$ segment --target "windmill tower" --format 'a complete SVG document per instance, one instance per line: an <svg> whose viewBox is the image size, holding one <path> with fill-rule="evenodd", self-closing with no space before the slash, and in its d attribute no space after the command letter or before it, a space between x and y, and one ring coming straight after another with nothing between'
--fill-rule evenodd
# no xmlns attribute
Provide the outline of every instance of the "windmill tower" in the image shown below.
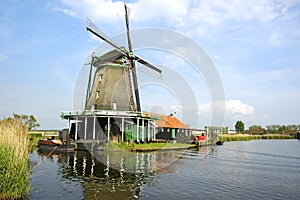
<svg viewBox="0 0 300 200"><path fill-rule="evenodd" d="M113 47L115 49L101 56L92 55L90 66L90 72L88 81L88 85L86 93L86 99L85 110L95 109L96 110L111 110L130 111L141 112L140 93L139 93L137 76L136 63L137 62L143 65L156 73L160 74L163 72L153 65L133 53L133 49L130 36L129 21L129 8L124 3L128 48L120 47L113 42L88 19L86 29L91 33ZM92 68L95 67L96 71L93 78L92 76Z"/></svg>
<svg viewBox="0 0 300 200"><path fill-rule="evenodd" d="M141 142L155 140L156 136L155 132L156 126L154 122L158 117L149 114L141 112L140 93L139 94L136 66L136 61L155 74L160 75L163 71L133 53L132 42L131 42L129 26L129 10L124 3L127 35L128 49L119 46L111 40L88 19L86 27L87 31L99 38L113 47L114 49L102 55L91 54L91 58L86 93L85 104L83 110L79 110L66 112L62 112L61 118L68 120L70 136L76 144L88 144L95 146L101 142L118 141L132 141Z"/></svg>

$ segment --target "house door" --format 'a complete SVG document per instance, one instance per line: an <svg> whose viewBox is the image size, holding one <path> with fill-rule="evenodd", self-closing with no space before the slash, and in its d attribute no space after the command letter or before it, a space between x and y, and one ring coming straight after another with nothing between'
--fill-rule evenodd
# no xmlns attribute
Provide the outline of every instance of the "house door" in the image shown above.
<svg viewBox="0 0 300 200"><path fill-rule="evenodd" d="M172 133L172 139L176 138L175 137L175 129L171 129Z"/></svg>

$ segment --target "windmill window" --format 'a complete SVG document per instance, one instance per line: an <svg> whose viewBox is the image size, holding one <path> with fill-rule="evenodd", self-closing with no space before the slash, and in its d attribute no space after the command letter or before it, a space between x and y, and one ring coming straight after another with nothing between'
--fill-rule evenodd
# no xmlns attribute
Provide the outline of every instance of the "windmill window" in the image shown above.
<svg viewBox="0 0 300 200"><path fill-rule="evenodd" d="M99 77L99 81L101 82L103 78L103 74L100 74Z"/></svg>
<svg viewBox="0 0 300 200"><path fill-rule="evenodd" d="M96 99L98 99L100 95L100 91L97 91L96 94Z"/></svg>

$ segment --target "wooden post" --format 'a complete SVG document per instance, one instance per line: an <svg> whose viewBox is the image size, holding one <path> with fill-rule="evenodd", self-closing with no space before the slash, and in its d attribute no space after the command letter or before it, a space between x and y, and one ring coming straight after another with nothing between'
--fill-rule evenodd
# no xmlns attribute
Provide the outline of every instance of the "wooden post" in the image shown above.
<svg viewBox="0 0 300 200"><path fill-rule="evenodd" d="M86 139L87 131L87 116L85 116L85 126L84 139Z"/></svg>
<svg viewBox="0 0 300 200"><path fill-rule="evenodd" d="M121 135L122 138L121 140L123 143L124 139L124 117L122 117L122 126L121 133L122 137Z"/></svg>
<svg viewBox="0 0 300 200"><path fill-rule="evenodd" d="M68 119L68 124L69 134L71 130L70 117Z"/></svg>
<svg viewBox="0 0 300 200"><path fill-rule="evenodd" d="M144 117L142 120L142 141L144 141L145 137L145 131L144 124L145 126L144 121Z"/></svg>
<svg viewBox="0 0 300 200"><path fill-rule="evenodd" d="M77 140L78 136L78 116L76 116L75 121L76 119L75 132L75 140Z"/></svg>
<svg viewBox="0 0 300 200"><path fill-rule="evenodd" d="M137 131L136 135L137 141L138 143L139 137L139 118L137 118Z"/></svg>
<svg viewBox="0 0 300 200"><path fill-rule="evenodd" d="M93 125L93 140L95 140L96 124L96 116L94 116Z"/></svg>
<svg viewBox="0 0 300 200"><path fill-rule="evenodd" d="M152 126L153 125L152 129L153 127L153 140L156 140L155 129L155 124L153 122Z"/></svg>
<svg viewBox="0 0 300 200"><path fill-rule="evenodd" d="M147 129L147 140L149 143L150 139L150 120L148 120L147 126L148 124Z"/></svg>
<svg viewBox="0 0 300 200"><path fill-rule="evenodd" d="M107 126L108 130L108 134L107 139L109 143L110 139L110 117L108 117L108 122Z"/></svg>

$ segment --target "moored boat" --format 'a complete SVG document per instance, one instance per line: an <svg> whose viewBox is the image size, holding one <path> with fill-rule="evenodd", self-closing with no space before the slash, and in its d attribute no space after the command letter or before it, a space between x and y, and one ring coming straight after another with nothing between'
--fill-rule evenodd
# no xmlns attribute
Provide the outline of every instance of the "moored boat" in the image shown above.
<svg viewBox="0 0 300 200"><path fill-rule="evenodd" d="M71 142L66 142L62 143L61 140L56 140L42 139L38 141L38 144L39 150L44 151L74 151L74 144L70 143Z"/></svg>
<svg viewBox="0 0 300 200"><path fill-rule="evenodd" d="M198 146L204 145L206 141L206 136L203 134L199 135L194 135L193 142Z"/></svg>
<svg viewBox="0 0 300 200"><path fill-rule="evenodd" d="M67 129L65 129L59 133L59 139L53 139L55 138L53 135L51 139L40 139L38 142L38 144L39 150L44 151L65 151L69 152L70 151L74 151L74 144L72 144L69 140L69 136L68 138L69 133Z"/></svg>

